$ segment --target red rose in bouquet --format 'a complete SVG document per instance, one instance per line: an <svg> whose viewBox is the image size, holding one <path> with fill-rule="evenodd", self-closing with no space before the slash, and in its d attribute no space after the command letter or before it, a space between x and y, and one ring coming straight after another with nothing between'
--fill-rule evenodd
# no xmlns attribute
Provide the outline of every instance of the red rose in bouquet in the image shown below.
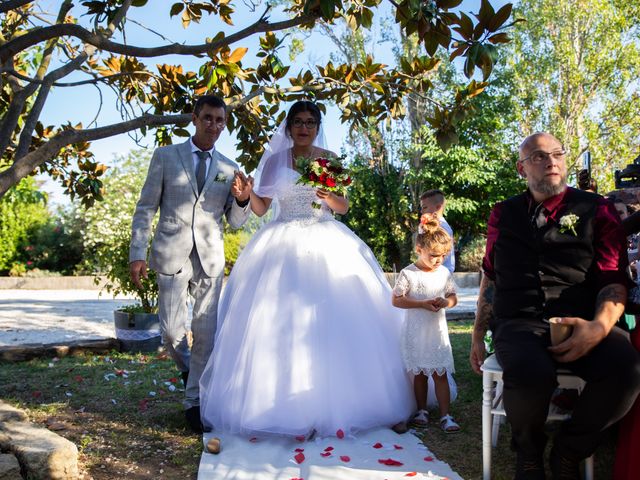
<svg viewBox="0 0 640 480"><path fill-rule="evenodd" d="M341 162L342 158L329 157L329 158L322 157L311 159L301 157L296 160L296 166L301 175L297 183L307 185L336 193L340 195L345 195L347 187L351 184L352 180L347 169L344 168ZM321 208L319 203L313 202L312 206L315 208Z"/></svg>

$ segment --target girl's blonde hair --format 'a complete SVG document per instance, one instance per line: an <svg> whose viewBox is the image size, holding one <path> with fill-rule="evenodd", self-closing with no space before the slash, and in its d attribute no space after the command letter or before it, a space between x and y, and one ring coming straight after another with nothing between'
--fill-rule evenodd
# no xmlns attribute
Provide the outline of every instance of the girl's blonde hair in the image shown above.
<svg viewBox="0 0 640 480"><path fill-rule="evenodd" d="M452 240L448 232L441 227L437 214L432 214L426 213L421 216L416 239L416 245L429 251L446 255L452 250Z"/></svg>

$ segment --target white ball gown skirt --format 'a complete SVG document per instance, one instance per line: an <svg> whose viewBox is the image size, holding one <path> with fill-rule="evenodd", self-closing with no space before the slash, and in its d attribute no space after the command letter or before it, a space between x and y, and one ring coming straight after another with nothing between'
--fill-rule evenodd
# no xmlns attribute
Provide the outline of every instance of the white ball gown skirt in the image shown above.
<svg viewBox="0 0 640 480"><path fill-rule="evenodd" d="M415 407L410 379L404 369L400 349L401 311L391 305L391 290L371 250L348 228L331 217L324 208L302 218L272 221L256 233L236 262L219 304L218 330L214 351L205 369L201 382L201 413L204 424L226 432L248 434L265 433L291 435L308 435L315 430L319 436L331 436L341 429L345 434L380 426L391 426L408 418Z"/></svg>

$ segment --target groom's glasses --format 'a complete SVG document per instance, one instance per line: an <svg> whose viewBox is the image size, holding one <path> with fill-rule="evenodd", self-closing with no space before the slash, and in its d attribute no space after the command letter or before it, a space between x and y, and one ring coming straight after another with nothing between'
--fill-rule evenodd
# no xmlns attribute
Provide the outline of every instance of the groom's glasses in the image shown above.
<svg viewBox="0 0 640 480"><path fill-rule="evenodd" d="M298 118L295 118L292 123L293 127L300 128L303 126L310 130L316 128L318 124L317 120L311 119L307 119L309 120L304 121Z"/></svg>

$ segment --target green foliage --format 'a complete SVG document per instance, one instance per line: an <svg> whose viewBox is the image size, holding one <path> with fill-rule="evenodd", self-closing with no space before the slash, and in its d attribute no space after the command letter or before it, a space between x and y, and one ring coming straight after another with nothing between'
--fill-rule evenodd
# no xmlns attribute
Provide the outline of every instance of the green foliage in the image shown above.
<svg viewBox="0 0 640 480"><path fill-rule="evenodd" d="M413 186L412 190L419 193L429 189L441 189L447 198L446 217L458 237L483 233L486 229L486 224L492 205L521 189L515 173L515 158L492 158L487 150L459 145L451 148L446 154L438 147L431 131L425 128L420 133L418 140L411 148L419 150L421 157L421 164L419 168L409 168L405 181ZM419 210L419 196L415 201L415 211Z"/></svg>
<svg viewBox="0 0 640 480"><path fill-rule="evenodd" d="M74 225L68 223L64 213L54 218L48 218L46 222L38 225L30 232L27 245L22 248L24 260L31 268L70 275L74 273L77 265L83 260L83 243L79 229Z"/></svg>
<svg viewBox="0 0 640 480"><path fill-rule="evenodd" d="M249 241L251 234L244 230L231 231L231 229L227 228L224 234L223 240L224 244L225 266L225 275L229 275L230 272L239 254Z"/></svg>
<svg viewBox="0 0 640 480"><path fill-rule="evenodd" d="M103 201L96 203L94 207L86 210L76 207L75 216L83 218L82 236L84 240L85 258L89 259L89 263L85 264L85 268L94 268L107 278L106 291L114 296L120 294L136 295L141 303L145 312L152 313L156 312L158 291L154 271L149 271L149 280L143 280L144 289L140 290L131 281L129 271L129 246L131 235L131 221L137 200L146 176L146 171L151 157L147 150L136 150L125 156L116 158L113 166L104 176L106 191Z"/></svg>
<svg viewBox="0 0 640 480"><path fill-rule="evenodd" d="M49 216L46 204L46 196L39 191L36 182L32 177L28 177L10 190L4 197L0 198L0 273L7 273L10 269L16 274L25 272L28 268L21 247L29 243L29 233L46 224Z"/></svg>
<svg viewBox="0 0 640 480"><path fill-rule="evenodd" d="M459 243L460 247L457 253L456 269L462 271L476 272L481 271L483 257L485 252L486 242L486 238L480 235L479 236L467 237L466 241Z"/></svg>
<svg viewBox="0 0 640 480"><path fill-rule="evenodd" d="M352 229L374 252L383 269L387 271L399 270L408 264L412 249L412 232L407 219L411 209L403 182L403 171L396 166L389 165L385 167L375 165L358 155L350 166L353 182L348 193L350 205L350 210L343 218L344 223Z"/></svg>

